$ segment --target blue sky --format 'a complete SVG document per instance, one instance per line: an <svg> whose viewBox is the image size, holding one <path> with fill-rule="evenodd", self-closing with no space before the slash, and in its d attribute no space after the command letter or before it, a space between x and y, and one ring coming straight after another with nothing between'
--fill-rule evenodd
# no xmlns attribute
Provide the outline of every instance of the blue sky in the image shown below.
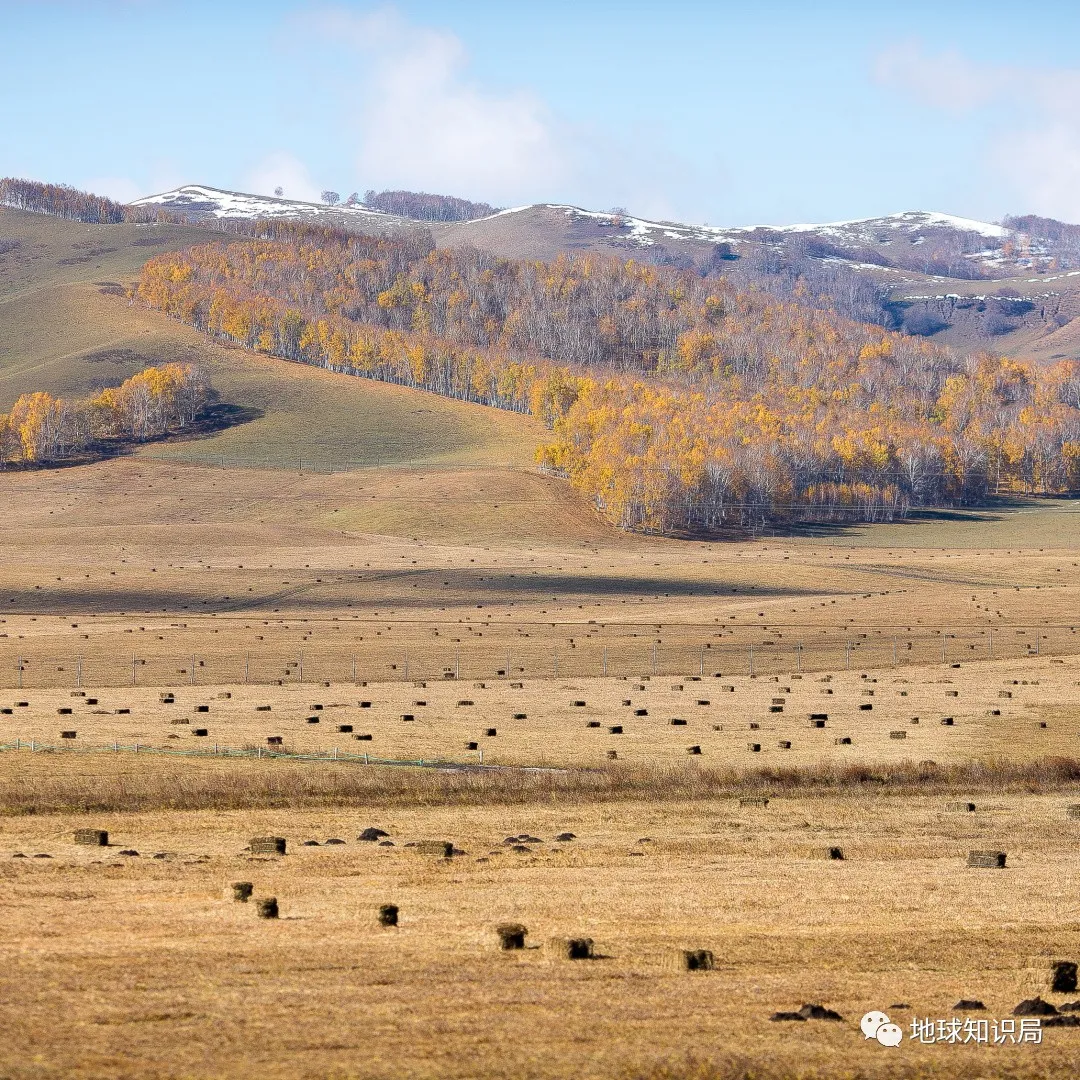
<svg viewBox="0 0 1080 1080"><path fill-rule="evenodd" d="M923 208L994 220L1006 213L1037 212L1080 222L1080 5L1073 3L930 3L804 2L518 2L402 0L390 5L272 0L0 0L0 173L66 182L127 199L189 182L309 198L327 186L343 193L404 186L481 199L503 206L550 200L716 224L832 220Z"/></svg>

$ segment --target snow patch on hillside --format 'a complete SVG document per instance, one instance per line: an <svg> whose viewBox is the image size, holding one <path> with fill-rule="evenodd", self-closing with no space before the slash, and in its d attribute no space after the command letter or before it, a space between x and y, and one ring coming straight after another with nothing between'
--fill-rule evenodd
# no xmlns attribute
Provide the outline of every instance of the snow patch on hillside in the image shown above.
<svg viewBox="0 0 1080 1080"><path fill-rule="evenodd" d="M186 185L174 190L140 199L131 204L137 206L159 205L166 209L182 212L196 212L220 218L307 217L331 213L364 219L375 223L391 225L401 221L395 216L361 206L327 205L234 192L198 185Z"/></svg>

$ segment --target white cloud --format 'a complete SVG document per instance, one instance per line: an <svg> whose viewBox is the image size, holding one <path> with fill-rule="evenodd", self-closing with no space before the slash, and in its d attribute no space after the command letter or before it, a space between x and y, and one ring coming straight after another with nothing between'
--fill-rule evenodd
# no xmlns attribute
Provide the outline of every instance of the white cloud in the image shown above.
<svg viewBox="0 0 1080 1080"><path fill-rule="evenodd" d="M1009 182L1023 204L1014 208L1080 222L1080 69L1038 69L1007 65L979 64L953 49L931 55L919 42L910 41L887 48L876 58L875 75L879 82L913 96L923 104L965 117L983 109L980 121L989 128L985 162Z"/></svg>
<svg viewBox="0 0 1080 1080"><path fill-rule="evenodd" d="M122 203L128 203L148 193L135 180L125 177L103 176L89 179L79 185L85 190L98 195L103 195Z"/></svg>
<svg viewBox="0 0 1080 1080"><path fill-rule="evenodd" d="M314 202L318 201L320 192L317 184L311 177L305 164L293 155L284 151L276 151L266 156L245 175L245 189L256 194L273 195L276 188L281 187L286 198Z"/></svg>
<svg viewBox="0 0 1080 1080"><path fill-rule="evenodd" d="M567 137L542 100L526 90L494 91L481 86L470 76L468 56L460 39L448 32L408 24L395 10L388 8L364 15L332 8L307 15L306 22L320 37L359 54L362 59L353 74L359 144L356 162L360 177L375 184L457 192L501 202L518 202L524 192L551 192L564 184L574 171Z"/></svg>

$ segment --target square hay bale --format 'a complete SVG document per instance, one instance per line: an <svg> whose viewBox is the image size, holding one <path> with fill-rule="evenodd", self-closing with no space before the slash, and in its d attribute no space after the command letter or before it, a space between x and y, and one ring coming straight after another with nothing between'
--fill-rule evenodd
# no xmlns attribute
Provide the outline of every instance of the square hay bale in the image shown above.
<svg viewBox="0 0 1080 1080"><path fill-rule="evenodd" d="M454 849L453 843L448 841L434 840L416 842L414 850L419 854L426 855L433 855L448 859L452 857Z"/></svg>
<svg viewBox="0 0 1080 1080"><path fill-rule="evenodd" d="M573 700L569 703L571 707L586 707L586 701L582 700Z"/></svg>
<svg viewBox="0 0 1080 1080"><path fill-rule="evenodd" d="M523 682L510 682L510 689L523 689L524 687Z"/></svg>
<svg viewBox="0 0 1080 1080"><path fill-rule="evenodd" d="M386 927L395 927L398 925L399 913L399 909L397 905L391 904L383 904L378 908L377 919L379 925Z"/></svg>
<svg viewBox="0 0 1080 1080"><path fill-rule="evenodd" d="M68 730L66 731L61 731L60 734L61 739L66 740L74 740L77 736L77 732L72 730Z"/></svg>
<svg viewBox="0 0 1080 1080"><path fill-rule="evenodd" d="M686 726L688 722L684 719L678 718L672 718L669 722L670 726Z"/></svg>
<svg viewBox="0 0 1080 1080"><path fill-rule="evenodd" d="M600 721L587 721L586 726L588 728L599 728L601 725Z"/></svg>
<svg viewBox="0 0 1080 1080"><path fill-rule="evenodd" d="M72 715L73 711L70 707L62 707L57 710L58 715Z"/></svg>
<svg viewBox="0 0 1080 1080"><path fill-rule="evenodd" d="M88 828L82 828L74 831L74 844L93 846L108 846L108 832L104 830L100 830Z"/></svg>
<svg viewBox="0 0 1080 1080"><path fill-rule="evenodd" d="M617 760L618 755L616 750L611 749L606 751L606 758L609 760Z"/></svg>
<svg viewBox="0 0 1080 1080"><path fill-rule="evenodd" d="M487 728L485 731L485 737L497 737L497 728Z"/></svg>
<svg viewBox="0 0 1080 1080"><path fill-rule="evenodd" d="M761 751L761 743L748 743L748 751L757 753Z"/></svg>
<svg viewBox="0 0 1080 1080"><path fill-rule="evenodd" d="M253 893L254 887L252 882L233 882L227 891L226 898L231 899L235 902L247 903Z"/></svg>
<svg viewBox="0 0 1080 1080"><path fill-rule="evenodd" d="M770 705L769 708L769 712L775 714L779 713L783 713L784 709L784 705Z"/></svg>
<svg viewBox="0 0 1080 1080"><path fill-rule="evenodd" d="M271 746L279 746L283 745L283 736L271 736L267 738L267 744ZM197 730L194 734L200 734Z"/></svg>
<svg viewBox="0 0 1080 1080"><path fill-rule="evenodd" d="M873 709L873 705L870 703L866 703L858 705L858 709L862 711L870 711Z"/></svg>
<svg viewBox="0 0 1080 1080"><path fill-rule="evenodd" d="M695 703L698 706L710 706L710 699L697 699Z"/></svg>
<svg viewBox="0 0 1080 1080"><path fill-rule="evenodd" d="M169 722L171 726L179 726L190 725L190 719L186 717L172 717Z"/></svg>
<svg viewBox="0 0 1080 1080"><path fill-rule="evenodd" d="M371 708L372 706L371 701L360 701L358 704L360 708Z"/></svg>
<svg viewBox="0 0 1080 1080"><path fill-rule="evenodd" d="M195 728L192 733L194 736L203 737L208 737L208 729L202 728Z"/></svg>
<svg viewBox="0 0 1080 1080"><path fill-rule="evenodd" d="M286 851L286 839L278 836L253 837L249 843L249 851L254 854L271 854L284 855Z"/></svg>
<svg viewBox="0 0 1080 1080"><path fill-rule="evenodd" d="M401 714L400 718L402 722L415 722L415 714L405 713Z"/></svg>
<svg viewBox="0 0 1080 1080"><path fill-rule="evenodd" d="M594 942L589 938L566 938L558 937L549 939L546 952L549 957L556 960L576 960L591 959L595 956L593 950Z"/></svg>
<svg viewBox="0 0 1080 1080"><path fill-rule="evenodd" d="M679 949L665 955L664 964L665 969L681 972L712 971L716 968L715 956L710 950L698 949Z"/></svg>
<svg viewBox="0 0 1080 1080"><path fill-rule="evenodd" d="M985 851L975 850L968 853L966 865L973 868L1004 868L1006 864L1006 853L1001 851Z"/></svg>
<svg viewBox="0 0 1080 1080"><path fill-rule="evenodd" d="M943 717L940 722L942 726L954 726L954 718L950 717Z"/></svg>
<svg viewBox="0 0 1080 1080"><path fill-rule="evenodd" d="M792 742L789 740L778 740L778 748L785 750L790 750L792 746Z"/></svg>
<svg viewBox="0 0 1080 1080"><path fill-rule="evenodd" d="M352 724L341 724L337 726L338 732L343 733L352 733L354 729Z"/></svg>
<svg viewBox="0 0 1080 1080"><path fill-rule="evenodd" d="M810 728L823 729L826 725L827 721L823 719L813 719L809 721Z"/></svg>
<svg viewBox="0 0 1080 1080"><path fill-rule="evenodd" d="M623 734L623 725L613 725L608 727L609 734Z"/></svg>
<svg viewBox="0 0 1080 1080"><path fill-rule="evenodd" d="M354 735L354 738L359 741L372 741L374 737L370 734L367 733L363 734L358 734Z"/></svg>
<svg viewBox="0 0 1080 1080"><path fill-rule="evenodd" d="M700 745L692 745L687 748L687 753L692 756L701 755L702 751Z"/></svg>
<svg viewBox="0 0 1080 1080"><path fill-rule="evenodd" d="M670 690L675 691L683 691L683 683L671 683L670 686Z"/></svg>
<svg viewBox="0 0 1080 1080"><path fill-rule="evenodd" d="M468 751L478 751L478 742L473 741L469 741L464 744L464 748Z"/></svg>
<svg viewBox="0 0 1080 1080"><path fill-rule="evenodd" d="M196 705L194 711L197 713L209 713L209 706L204 704L200 705Z"/></svg>
<svg viewBox="0 0 1080 1080"><path fill-rule="evenodd" d="M852 741L850 737L838 737L834 739L834 745L851 745Z"/></svg>
<svg viewBox="0 0 1080 1080"><path fill-rule="evenodd" d="M808 715L808 720L812 722L815 721L828 721L828 713L812 713Z"/></svg>
<svg viewBox="0 0 1080 1080"><path fill-rule="evenodd" d="M973 812L977 809L974 802L948 802L945 808L947 812Z"/></svg>
<svg viewBox="0 0 1080 1080"><path fill-rule="evenodd" d="M506 951L525 949L525 941L528 931L524 925L516 923L498 924L496 931L501 949Z"/></svg>
<svg viewBox="0 0 1080 1080"><path fill-rule="evenodd" d="M907 733L905 730L889 731L889 739L898 740L906 739Z"/></svg>
<svg viewBox="0 0 1080 1080"><path fill-rule="evenodd" d="M953 690L946 690L944 693L946 697L954 697L954 698L959 696L959 691Z"/></svg>
<svg viewBox="0 0 1080 1080"><path fill-rule="evenodd" d="M474 705L474 701L470 699L461 699L457 701L457 707L468 707Z"/></svg>
<svg viewBox="0 0 1080 1080"><path fill-rule="evenodd" d="M1066 809L1066 816L1071 819L1080 819L1080 804L1071 804Z"/></svg>
<svg viewBox="0 0 1080 1080"><path fill-rule="evenodd" d="M739 798L739 807L767 807L771 799L766 796L749 796Z"/></svg>

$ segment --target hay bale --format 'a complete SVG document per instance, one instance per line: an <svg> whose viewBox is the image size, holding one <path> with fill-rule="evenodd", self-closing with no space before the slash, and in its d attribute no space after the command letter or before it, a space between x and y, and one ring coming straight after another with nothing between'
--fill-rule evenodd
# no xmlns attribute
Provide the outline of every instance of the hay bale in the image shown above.
<svg viewBox="0 0 1080 1080"><path fill-rule="evenodd" d="M1073 819L1080 819L1080 804L1072 804L1066 808L1066 817Z"/></svg>
<svg viewBox="0 0 1080 1080"><path fill-rule="evenodd" d="M366 733L364 734L355 734L354 739L361 741L373 741L373 735Z"/></svg>
<svg viewBox="0 0 1080 1080"><path fill-rule="evenodd" d="M547 946L547 953L552 959L563 960L575 960L590 959L594 957L593 949L594 941L589 938L567 938L558 937L549 939Z"/></svg>
<svg viewBox="0 0 1080 1080"><path fill-rule="evenodd" d="M851 745L852 741L851 737L839 737L834 739L834 745Z"/></svg>
<svg viewBox="0 0 1080 1080"><path fill-rule="evenodd" d="M889 731L889 739L899 740L906 739L907 735L907 732L903 730L899 730L895 731Z"/></svg>
<svg viewBox="0 0 1080 1080"><path fill-rule="evenodd" d="M69 740L77 738L77 732L72 730L65 731L61 731L60 734L61 739Z"/></svg>
<svg viewBox="0 0 1080 1080"><path fill-rule="evenodd" d="M396 905L390 904L383 904L378 908L377 919L379 925L386 927L395 927L398 925L399 913L399 909Z"/></svg>
<svg viewBox="0 0 1080 1080"><path fill-rule="evenodd" d="M644 708L640 708L633 711L635 712L632 714L636 717L642 717L648 715L648 710Z"/></svg>
<svg viewBox="0 0 1080 1080"><path fill-rule="evenodd" d="M316 724L320 724L320 718L316 716L311 716L306 718L306 723L310 725Z"/></svg>
<svg viewBox="0 0 1080 1080"><path fill-rule="evenodd" d="M843 1017L837 1012L819 1004L804 1004L798 1012L807 1020L815 1019L819 1020L842 1021Z"/></svg>
<svg viewBox="0 0 1080 1080"><path fill-rule="evenodd" d="M243 903L247 903L252 896L254 887L252 882L232 882L227 891L227 897L235 902Z"/></svg>
<svg viewBox="0 0 1080 1080"><path fill-rule="evenodd" d="M352 733L354 729L352 724L341 724L337 726L338 733Z"/></svg>
<svg viewBox="0 0 1080 1080"><path fill-rule="evenodd" d="M464 744L464 748L468 751L474 751L478 750L478 742L473 741L469 741Z"/></svg>
<svg viewBox="0 0 1080 1080"><path fill-rule="evenodd" d="M966 865L973 868L1004 868L1006 864L1006 853L999 851L983 851L973 850L968 853Z"/></svg>
<svg viewBox="0 0 1080 1080"><path fill-rule="evenodd" d="M271 736L266 739L268 745L273 746L283 746L283 737L279 736ZM193 733L197 735L201 733L206 734L205 729L200 730L198 729Z"/></svg>
<svg viewBox="0 0 1080 1080"><path fill-rule="evenodd" d="M473 706L474 702L470 699L461 699L457 701L457 707L464 707Z"/></svg>
<svg viewBox="0 0 1080 1080"><path fill-rule="evenodd" d="M424 855L434 855L449 859L453 856L454 848L453 843L447 841L427 840L429 841L419 841L414 845L416 853Z"/></svg>
<svg viewBox="0 0 1080 1080"><path fill-rule="evenodd" d="M62 707L57 709L58 715L72 715L73 711L71 707Z"/></svg>
<svg viewBox="0 0 1080 1080"><path fill-rule="evenodd" d="M249 841L249 851L254 854L271 854L284 855L286 851L286 838L274 836L254 837Z"/></svg>
<svg viewBox="0 0 1080 1080"><path fill-rule="evenodd" d="M108 846L108 831L86 828L82 828L74 831L74 843L79 845L100 846Z"/></svg>
<svg viewBox="0 0 1080 1080"><path fill-rule="evenodd" d="M570 707L586 707L586 701L582 700L574 700L570 702Z"/></svg>
<svg viewBox="0 0 1080 1080"><path fill-rule="evenodd" d="M1077 977L1078 971L1077 963L1069 961L1060 961L1053 965L1051 981L1051 992L1067 994L1076 992L1078 983Z"/></svg>
<svg viewBox="0 0 1080 1080"><path fill-rule="evenodd" d="M859 711L870 711L873 709L873 705L870 703L865 703L858 706Z"/></svg>
<svg viewBox="0 0 1080 1080"><path fill-rule="evenodd" d="M1034 998L1021 1001L1012 1011L1012 1015L1023 1016L1053 1016L1058 1014L1057 1007L1043 1000L1039 995Z"/></svg>
<svg viewBox="0 0 1080 1080"><path fill-rule="evenodd" d="M375 827L367 827L357 837L357 841L376 842L390 835L385 831Z"/></svg>
<svg viewBox="0 0 1080 1080"><path fill-rule="evenodd" d="M527 719L527 713L515 713L511 716L515 720L522 720Z"/></svg>
<svg viewBox="0 0 1080 1080"><path fill-rule="evenodd" d="M701 755L702 751L700 745L692 745L687 748L687 753L692 756Z"/></svg>
<svg viewBox="0 0 1080 1080"><path fill-rule="evenodd" d="M792 742L789 740L779 740L777 745L779 749L788 750L792 749Z"/></svg>
<svg viewBox="0 0 1080 1080"><path fill-rule="evenodd" d="M845 861L845 856L842 848L833 846L827 849L827 855L828 859L838 861Z"/></svg>
<svg viewBox="0 0 1080 1080"><path fill-rule="evenodd" d="M361 701L358 703L358 707L363 708L371 708L372 706L371 701Z"/></svg>
<svg viewBox="0 0 1080 1080"><path fill-rule="evenodd" d="M196 728L192 731L193 736L200 737L208 737L208 729L202 728Z"/></svg>
<svg viewBox="0 0 1080 1080"><path fill-rule="evenodd" d="M983 1002L977 999L961 999L952 1006L952 1011L985 1011L986 1007Z"/></svg>
<svg viewBox="0 0 1080 1080"><path fill-rule="evenodd" d="M947 690L944 692L946 697L951 697L955 698L959 696L959 691L953 690Z"/></svg>
<svg viewBox="0 0 1080 1080"><path fill-rule="evenodd" d="M783 713L784 709L783 705L772 705L768 707L770 713Z"/></svg>
<svg viewBox="0 0 1080 1080"><path fill-rule="evenodd" d="M497 737L497 728L487 728L485 731L485 737Z"/></svg>
<svg viewBox="0 0 1080 1080"><path fill-rule="evenodd" d="M665 955L664 960L664 967L669 970L674 970L678 972L713 971L716 966L714 954L710 950L700 949L679 949Z"/></svg>
<svg viewBox="0 0 1080 1080"><path fill-rule="evenodd" d="M748 743L748 750L751 752L761 752L761 743Z"/></svg>
<svg viewBox="0 0 1080 1080"><path fill-rule="evenodd" d="M205 705L196 705L194 711L197 713L209 713L209 706L204 704Z"/></svg>
<svg viewBox="0 0 1080 1080"><path fill-rule="evenodd" d="M821 721L828 721L828 713L810 713L807 718L810 722Z"/></svg>
<svg viewBox="0 0 1080 1080"><path fill-rule="evenodd" d="M940 722L942 726L954 726L954 717L943 717Z"/></svg>
<svg viewBox="0 0 1080 1080"><path fill-rule="evenodd" d="M739 807L749 807L753 806L760 807L767 807L771 799L766 796L748 796L739 799Z"/></svg>
<svg viewBox="0 0 1080 1080"><path fill-rule="evenodd" d="M686 726L688 722L684 719L678 718L673 718L668 722L672 726Z"/></svg>
<svg viewBox="0 0 1080 1080"><path fill-rule="evenodd" d="M277 919L279 916L278 902L276 897L268 897L256 901L256 911L257 917L264 919Z"/></svg>
<svg viewBox="0 0 1080 1080"><path fill-rule="evenodd" d="M606 750L606 756L608 760L617 760L618 755L616 750Z"/></svg>
<svg viewBox="0 0 1080 1080"><path fill-rule="evenodd" d="M948 802L945 807L946 812L974 812L977 806L971 802Z"/></svg>
<svg viewBox="0 0 1080 1080"><path fill-rule="evenodd" d="M498 924L496 931L500 944L500 948L505 951L516 950L521 950L525 948L525 939L528 932L524 925L516 923Z"/></svg>
<svg viewBox="0 0 1080 1080"><path fill-rule="evenodd" d="M706 706L710 705L710 699L697 699L695 703L698 706Z"/></svg>
<svg viewBox="0 0 1080 1080"><path fill-rule="evenodd" d="M809 721L809 726L812 728L821 729L825 727L827 722L825 719L813 719Z"/></svg>

